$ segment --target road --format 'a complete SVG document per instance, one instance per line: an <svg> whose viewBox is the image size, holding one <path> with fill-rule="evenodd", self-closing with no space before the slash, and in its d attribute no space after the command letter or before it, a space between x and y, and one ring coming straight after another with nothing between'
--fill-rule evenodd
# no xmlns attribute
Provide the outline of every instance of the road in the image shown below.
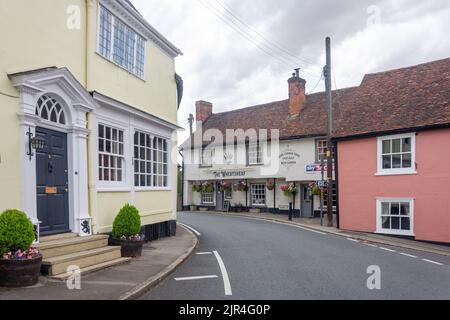
<svg viewBox="0 0 450 320"><path fill-rule="evenodd" d="M450 258L409 251L388 247L380 247L352 241L343 237L310 231L292 226L253 219L205 213L180 213L179 221L189 226L199 233L200 245L196 251L176 272L147 294L141 299L150 300L256 300L365 299L373 300L388 299L450 299ZM375 266L375 277L380 270L380 277L369 283L376 284L380 279L381 289L368 290L367 279L374 274L367 274L370 266Z"/></svg>

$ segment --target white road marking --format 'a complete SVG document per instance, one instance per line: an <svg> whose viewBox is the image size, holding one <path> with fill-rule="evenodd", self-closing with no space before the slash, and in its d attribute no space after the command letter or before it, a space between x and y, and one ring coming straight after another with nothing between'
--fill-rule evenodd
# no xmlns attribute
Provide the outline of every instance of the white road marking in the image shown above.
<svg viewBox="0 0 450 320"><path fill-rule="evenodd" d="M400 253L400 255L416 259L419 257L412 255L404 253Z"/></svg>
<svg viewBox="0 0 450 320"><path fill-rule="evenodd" d="M422 259L423 261L431 263L436 265L443 266L443 264L438 262L426 259Z"/></svg>
<svg viewBox="0 0 450 320"><path fill-rule="evenodd" d="M348 241L359 243L359 240L350 238L347 238L347 240L350 240Z"/></svg>
<svg viewBox="0 0 450 320"><path fill-rule="evenodd" d="M394 253L397 251L390 249L382 247L379 247L380 249L386 251Z"/></svg>
<svg viewBox="0 0 450 320"><path fill-rule="evenodd" d="M191 227L185 224L178 222L179 224L187 228L193 232L198 236L202 236L201 235L198 231Z"/></svg>
<svg viewBox="0 0 450 320"><path fill-rule="evenodd" d="M366 245L374 248L378 248L378 246L373 244L365 243L364 244Z"/></svg>
<svg viewBox="0 0 450 320"><path fill-rule="evenodd" d="M221 271L224 284L225 294L227 296L231 296L232 294L231 286L228 274L224 263L221 257L217 251L214 251L214 254L217 260Z"/></svg>
<svg viewBox="0 0 450 320"><path fill-rule="evenodd" d="M234 216L232 217L237 217L245 219L254 220L263 221L271 223L279 224L293 227L312 232L323 235L328 235L327 233L304 227L286 222L278 221L263 219L249 217L239 216Z"/></svg>
<svg viewBox="0 0 450 320"><path fill-rule="evenodd" d="M197 280L210 279L214 279L219 277L216 275L209 275L207 276L203 276L189 277L175 278L175 281L188 281Z"/></svg>
<svg viewBox="0 0 450 320"><path fill-rule="evenodd" d="M200 252L195 254L199 255L211 255L214 253L210 252Z"/></svg>

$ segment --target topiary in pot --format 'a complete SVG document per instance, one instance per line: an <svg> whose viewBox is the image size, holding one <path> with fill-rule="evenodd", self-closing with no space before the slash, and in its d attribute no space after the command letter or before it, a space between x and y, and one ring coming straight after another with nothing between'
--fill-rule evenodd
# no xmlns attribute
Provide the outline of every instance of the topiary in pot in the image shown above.
<svg viewBox="0 0 450 320"><path fill-rule="evenodd" d="M136 207L126 204L120 211L114 221L112 235L111 244L117 246L121 246L122 257L139 257L142 253L142 247L145 241L145 236L139 234L141 229L141 219L138 211Z"/></svg>
<svg viewBox="0 0 450 320"><path fill-rule="evenodd" d="M42 261L42 256L38 250L31 246L35 238L34 226L28 218L25 213L18 210L6 210L0 216L0 286L13 287L17 287L32 286L38 282Z"/></svg>

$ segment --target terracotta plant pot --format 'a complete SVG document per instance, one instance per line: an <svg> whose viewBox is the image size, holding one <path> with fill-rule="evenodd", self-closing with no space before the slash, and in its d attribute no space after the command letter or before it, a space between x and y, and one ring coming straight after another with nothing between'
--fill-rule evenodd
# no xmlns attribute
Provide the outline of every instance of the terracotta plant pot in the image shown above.
<svg viewBox="0 0 450 320"><path fill-rule="evenodd" d="M32 286L38 283L42 262L42 256L36 258L27 260L0 260L0 286L7 287L15 288L20 287L25 287Z"/></svg>
<svg viewBox="0 0 450 320"><path fill-rule="evenodd" d="M121 246L121 256L124 257L128 257L132 258L141 257L142 253L142 248L145 242L145 240L137 241L123 240L112 238L111 237L111 242L110 240L112 246Z"/></svg>

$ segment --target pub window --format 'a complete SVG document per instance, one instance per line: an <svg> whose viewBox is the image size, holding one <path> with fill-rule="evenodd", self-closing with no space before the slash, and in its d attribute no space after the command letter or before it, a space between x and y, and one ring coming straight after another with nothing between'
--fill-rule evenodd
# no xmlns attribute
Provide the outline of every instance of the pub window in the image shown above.
<svg viewBox="0 0 450 320"><path fill-rule="evenodd" d="M328 144L326 139L319 139L317 140L316 141L316 161L317 163L321 163L322 161L326 162L327 158L327 146Z"/></svg>
<svg viewBox="0 0 450 320"><path fill-rule="evenodd" d="M123 182L124 154L124 131L107 125L99 124L98 129L98 140L99 162L99 181L112 182Z"/></svg>
<svg viewBox="0 0 450 320"><path fill-rule="evenodd" d="M259 143L255 143L253 144L249 144L248 147L248 161L249 165L258 165L262 164L262 149L260 144Z"/></svg>
<svg viewBox="0 0 450 320"><path fill-rule="evenodd" d="M214 151L214 149L203 149L201 150L200 165L202 167L211 167L213 163Z"/></svg>
<svg viewBox="0 0 450 320"><path fill-rule="evenodd" d="M251 202L253 206L262 206L266 205L266 185L264 184L252 184L251 187Z"/></svg>
<svg viewBox="0 0 450 320"><path fill-rule="evenodd" d="M210 193L211 192L202 192L201 195L201 200L202 204L209 205L215 204L214 203L214 192Z"/></svg>

